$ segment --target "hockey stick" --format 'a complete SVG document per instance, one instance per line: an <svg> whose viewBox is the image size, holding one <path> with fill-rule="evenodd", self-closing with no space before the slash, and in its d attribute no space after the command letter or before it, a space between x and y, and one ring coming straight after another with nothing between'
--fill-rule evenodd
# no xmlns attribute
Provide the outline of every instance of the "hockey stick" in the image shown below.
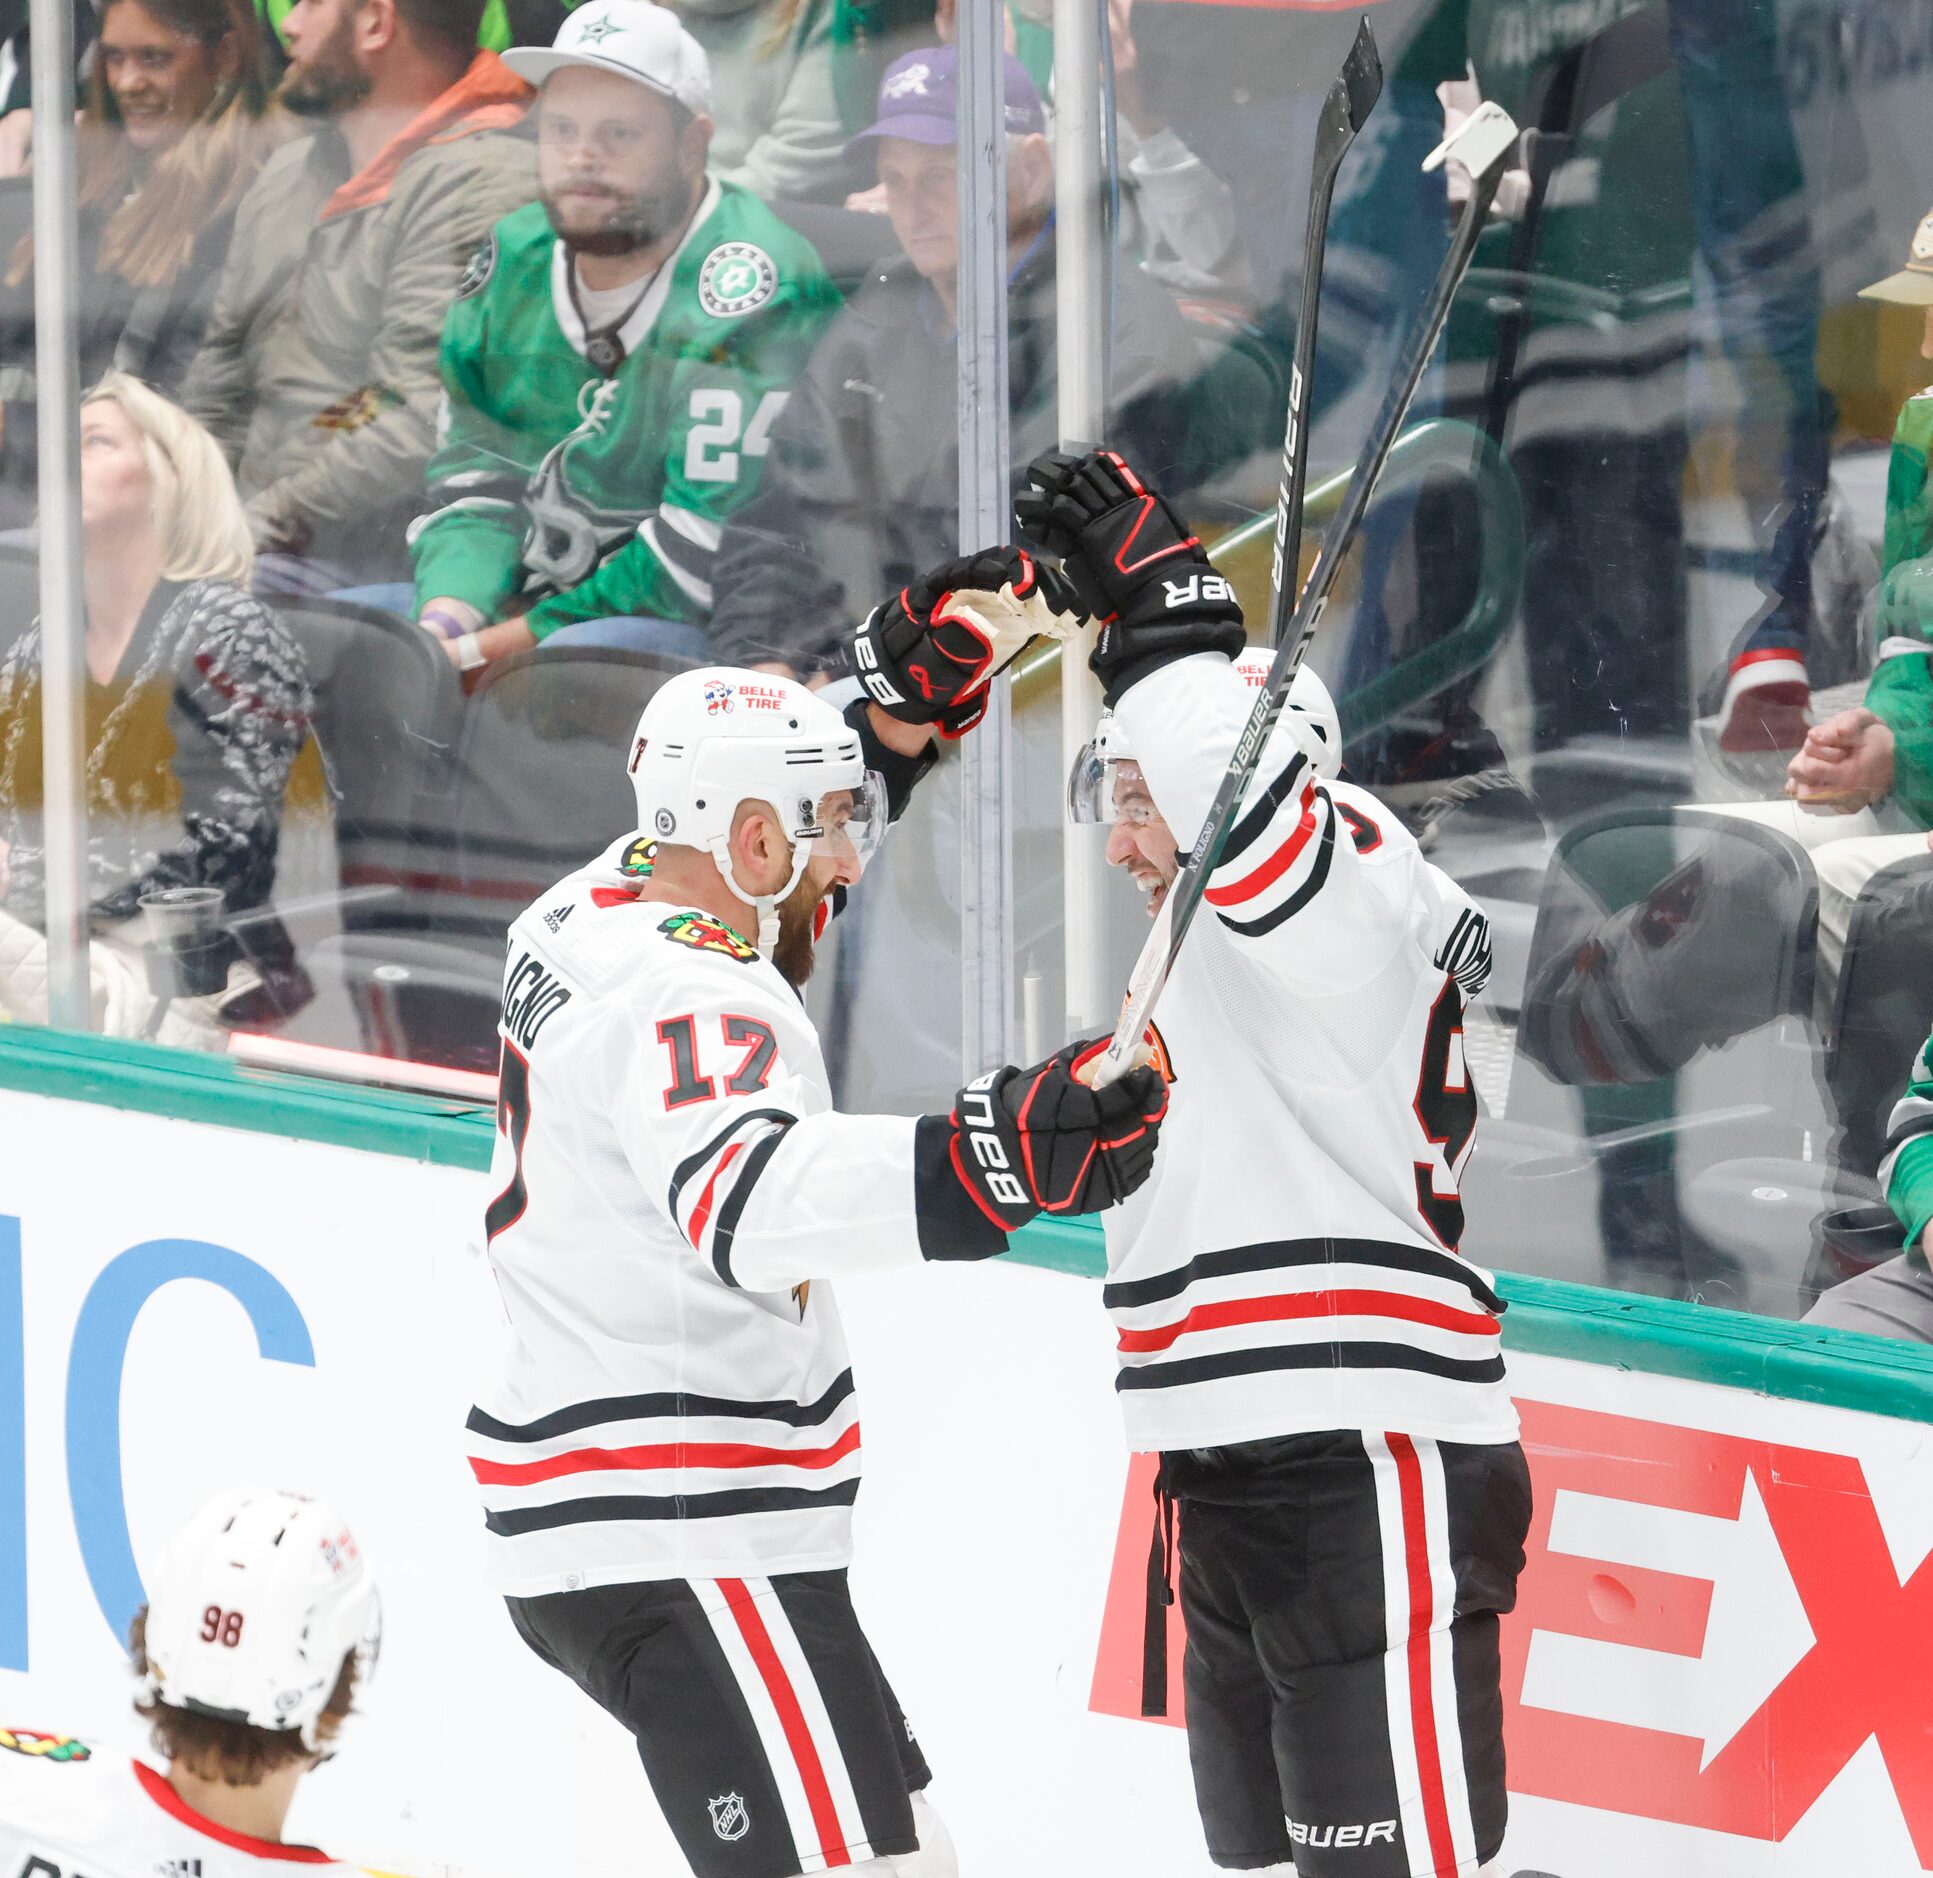
<svg viewBox="0 0 1933 1878"><path fill-rule="evenodd" d="M1300 562L1303 498L1308 449L1308 401L1314 366L1318 312L1329 212L1340 165L1381 93L1383 73L1377 46L1365 15L1343 65L1326 98L1317 127L1299 306L1292 360L1273 543L1269 643L1278 646L1293 613Z"/></svg>
<svg viewBox="0 0 1933 1878"><path fill-rule="evenodd" d="M1291 682L1317 626L1334 581L1474 253L1499 181L1518 140L1516 126L1502 108L1488 101L1424 161L1426 172L1452 159L1464 163L1472 174L1472 192L1433 285L1401 370L1391 386L1296 609L1269 676L1239 736L1214 802L1137 960L1122 1016L1091 1078L1096 1086L1106 1087L1134 1066L1142 1035L1205 890L1207 879L1277 720Z"/></svg>

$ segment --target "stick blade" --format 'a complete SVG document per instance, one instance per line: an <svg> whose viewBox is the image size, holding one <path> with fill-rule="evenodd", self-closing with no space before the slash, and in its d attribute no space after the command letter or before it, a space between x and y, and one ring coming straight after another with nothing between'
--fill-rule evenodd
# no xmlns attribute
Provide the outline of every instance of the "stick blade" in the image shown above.
<svg viewBox="0 0 1933 1878"><path fill-rule="evenodd" d="M1367 15L1360 19L1357 34L1336 82L1344 93L1346 120L1352 133L1359 132L1381 94L1384 76L1379 51Z"/></svg>

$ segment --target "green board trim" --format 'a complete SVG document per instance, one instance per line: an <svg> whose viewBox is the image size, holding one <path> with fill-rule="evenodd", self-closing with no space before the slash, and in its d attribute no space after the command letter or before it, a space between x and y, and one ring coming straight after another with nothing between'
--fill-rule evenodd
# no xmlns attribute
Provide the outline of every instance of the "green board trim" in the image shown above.
<svg viewBox="0 0 1933 1878"><path fill-rule="evenodd" d="M485 1105L361 1087L244 1066L225 1058L198 1055L150 1043L0 1024L0 1088L93 1103L192 1122L302 1139L459 1167L486 1168L490 1161L493 1111Z"/></svg>
<svg viewBox="0 0 1933 1878"><path fill-rule="evenodd" d="M1535 1277L1501 1274L1505 1344L1515 1350L1674 1377L1897 1418L1933 1422L1933 1347ZM488 1105L332 1083L138 1042L0 1024L0 1088L478 1170L489 1165L494 1129ZM1016 1236L1013 1258L1030 1265L1095 1280L1105 1271L1099 1224L1081 1220L1038 1222Z"/></svg>

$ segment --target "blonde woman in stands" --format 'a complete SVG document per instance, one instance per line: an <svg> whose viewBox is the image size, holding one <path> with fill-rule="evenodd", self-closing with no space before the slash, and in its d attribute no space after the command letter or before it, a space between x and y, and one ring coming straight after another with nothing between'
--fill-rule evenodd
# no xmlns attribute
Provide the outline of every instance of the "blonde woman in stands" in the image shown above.
<svg viewBox="0 0 1933 1878"><path fill-rule="evenodd" d="M227 464L209 434L181 409L132 378L112 373L86 397L81 413L81 503L85 558L85 775L94 1024L108 1034L145 1035L202 1049L222 1046L215 1011L255 979L249 966L234 967L223 991L156 1006L142 956L142 896L178 886L218 889L224 917L264 906L274 883L282 805L292 765L307 735L312 699L304 657L284 626L248 589L253 557L248 527ZM47 1021L39 625L35 621L0 660L0 1005L14 1020Z"/></svg>

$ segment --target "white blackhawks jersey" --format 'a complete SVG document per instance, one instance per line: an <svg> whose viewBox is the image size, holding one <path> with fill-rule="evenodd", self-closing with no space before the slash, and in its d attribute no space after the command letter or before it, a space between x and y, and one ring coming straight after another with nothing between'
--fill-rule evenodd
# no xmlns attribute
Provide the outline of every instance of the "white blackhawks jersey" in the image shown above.
<svg viewBox="0 0 1933 1878"><path fill-rule="evenodd" d="M1110 1261L1105 1301L1118 1331L1118 1388L1135 1450L1198 1448L1334 1429L1393 1430L1472 1444L1514 1440L1518 1421L1505 1384L1493 1281L1458 1254L1464 1221L1456 1183L1470 1149L1478 1103L1462 1057L1462 1012L1489 972L1488 923L1460 888L1426 860L1407 831L1365 790L1319 780L1289 735L1272 737L1158 1008L1156 1023L1174 1080L1153 1176L1137 1194L1102 1216ZM1184 851L1194 842L1254 696L1225 657L1205 653L1162 667L1124 693L1115 712L1153 798Z"/></svg>
<svg viewBox="0 0 1933 1878"><path fill-rule="evenodd" d="M644 898L651 844L641 838L614 847L536 901L510 928L501 1019L502 1065L497 1138L485 1232L508 1323L507 1359L468 1419L468 1457L483 1496L493 1581L505 1595L530 1596L609 1583L831 1570L846 1565L860 1469L860 1420L845 1340L827 1277L921 1260L914 1199L915 1119L835 1114L816 1032L794 990L741 936L698 910Z"/></svg>
<svg viewBox="0 0 1933 1878"><path fill-rule="evenodd" d="M0 1728L0 1878L260 1878L295 1865L316 1873L360 1876L362 1868L338 1863L314 1847L268 1842L226 1829L189 1808L158 1771L123 1754L63 1735Z"/></svg>

